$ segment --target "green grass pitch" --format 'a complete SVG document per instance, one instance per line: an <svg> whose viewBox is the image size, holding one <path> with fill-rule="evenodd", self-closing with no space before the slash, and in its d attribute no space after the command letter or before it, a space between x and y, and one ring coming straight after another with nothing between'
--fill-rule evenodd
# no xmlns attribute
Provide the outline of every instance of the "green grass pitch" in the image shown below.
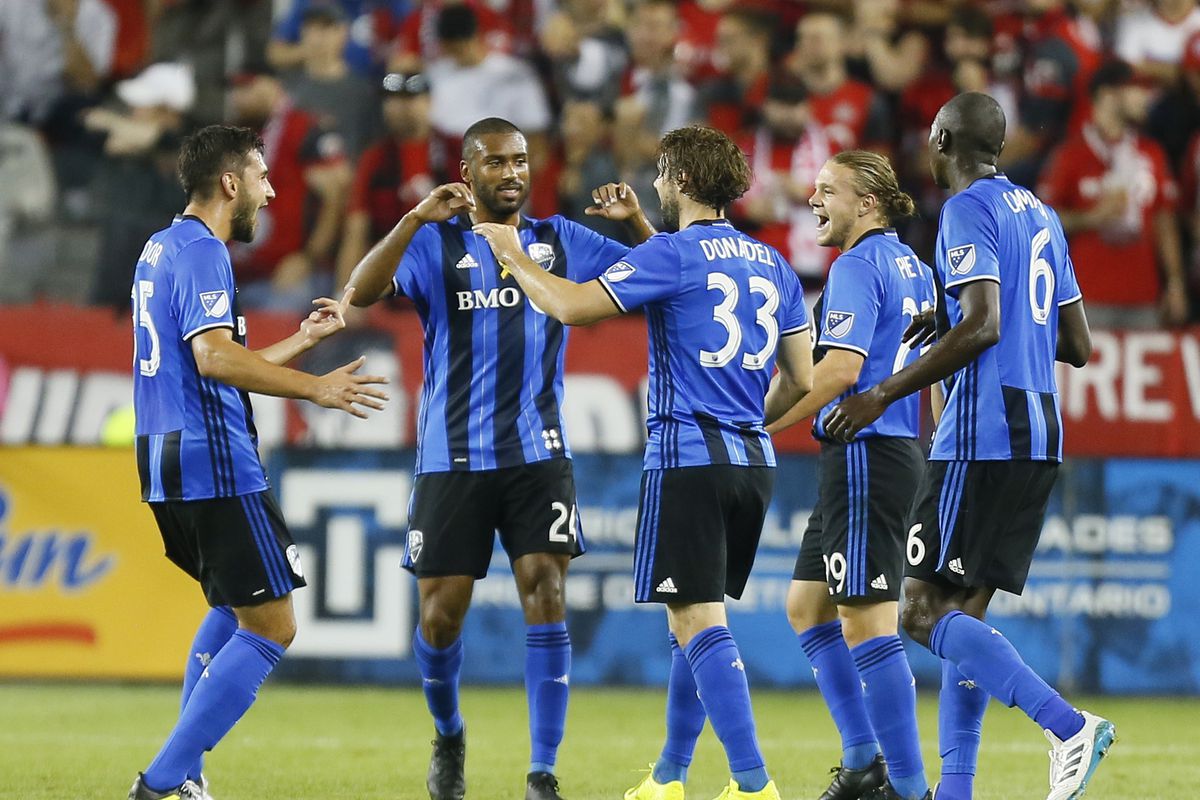
<svg viewBox="0 0 1200 800"><path fill-rule="evenodd" d="M209 757L206 768L216 800L423 800L431 726L418 690L289 685L269 682L245 719ZM0 683L0 799L19 800L123 800L137 769L145 767L174 721L178 692L166 686ZM664 691L582 688L573 690L566 736L558 764L562 790L568 800L618 800L661 746ZM1200 780L1200 742L1190 736L1200 715L1200 699L1087 699L1086 706L1115 720L1120 739L1087 793L1088 798L1116 800L1192 797ZM816 797L840 753L832 724L816 693L757 692L754 697L759 734L769 767L785 799ZM524 693L518 689L466 687L462 700L468 727L468 798L521 800L528 752ZM986 719L976 800L1045 798L1048 759L1042 734L1018 712L992 703ZM710 729L705 728L688 783L688 798L712 800L727 780L723 755ZM936 710L932 694L921 697L921 727L928 773L936 778Z"/></svg>

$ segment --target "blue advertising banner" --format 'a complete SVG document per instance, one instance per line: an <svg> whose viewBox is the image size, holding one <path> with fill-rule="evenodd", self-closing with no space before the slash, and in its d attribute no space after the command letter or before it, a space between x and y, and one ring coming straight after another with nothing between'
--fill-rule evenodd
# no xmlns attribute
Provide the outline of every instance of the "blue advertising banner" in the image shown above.
<svg viewBox="0 0 1200 800"><path fill-rule="evenodd" d="M991 618L1044 677L1064 689L1116 693L1195 693L1200 689L1200 589L1186 565L1200 564L1200 461L1074 461L1063 468L1025 595L997 595ZM309 587L295 594L300 633L280 672L293 678L411 684L419 679L411 657L411 637L417 618L415 579L398 567L404 546L413 454L407 450L336 452L279 449L268 464L286 516L299 544ZM662 607L633 604L632 561L641 458L634 455L579 455L574 459L580 518L589 553L572 563L567 592L573 651L573 684L663 684L670 666ZM816 494L816 457L782 456L772 506L754 572L743 599L730 605L730 620L752 683L759 686L812 685L811 671L785 618L784 606L794 561ZM520 683L523 679L525 627L507 559L498 547L487 578L477 584L464 630L464 681L481 683ZM940 673L936 658L910 642L909 652L920 686L936 687Z"/></svg>

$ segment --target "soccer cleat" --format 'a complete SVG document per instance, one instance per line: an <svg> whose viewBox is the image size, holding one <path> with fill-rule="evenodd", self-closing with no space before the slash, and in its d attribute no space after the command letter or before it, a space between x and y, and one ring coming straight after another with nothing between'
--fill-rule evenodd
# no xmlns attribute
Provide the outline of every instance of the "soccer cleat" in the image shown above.
<svg viewBox="0 0 1200 800"><path fill-rule="evenodd" d="M748 792L741 790L735 780L731 779L729 784L715 800L780 800L780 795L773 780L768 782L764 788L756 792Z"/></svg>
<svg viewBox="0 0 1200 800"><path fill-rule="evenodd" d="M1049 755L1051 763L1049 776L1050 790L1046 800L1075 800L1083 796L1088 783L1099 764L1116 740L1116 728L1111 722L1085 711L1081 711L1084 721L1083 729L1065 741L1060 740L1050 731L1045 729L1045 734L1052 746Z"/></svg>
<svg viewBox="0 0 1200 800"><path fill-rule="evenodd" d="M184 782L180 787L164 792L158 792L151 789L143 783L143 773L139 773L128 794L128 800L201 800L202 796L200 787L195 783L189 780Z"/></svg>
<svg viewBox="0 0 1200 800"><path fill-rule="evenodd" d="M860 769L850 769L840 765L829 770L835 775L830 785L820 797L820 800L856 800L885 785L887 780L886 762L881 754L877 754L869 765Z"/></svg>
<svg viewBox="0 0 1200 800"><path fill-rule="evenodd" d="M551 773L538 771L528 773L526 789L525 800L563 800L558 791L558 779Z"/></svg>
<svg viewBox="0 0 1200 800"><path fill-rule="evenodd" d="M194 782L194 784L197 788L198 792L196 796L196 800L215 800L209 793L209 783L206 777L201 773L198 781Z"/></svg>
<svg viewBox="0 0 1200 800"><path fill-rule="evenodd" d="M662 784L654 780L652 763L650 773L638 784L625 792L623 796L624 800L684 800L684 784L680 781L672 781Z"/></svg>
<svg viewBox="0 0 1200 800"><path fill-rule="evenodd" d="M890 781L886 781L882 786L868 793L862 795L862 800L905 800L901 795L896 792ZM934 795L932 790L927 790L920 800L933 800Z"/></svg>
<svg viewBox="0 0 1200 800"><path fill-rule="evenodd" d="M465 728L456 735L446 737L439 733L432 742L433 750L427 777L427 787L431 800L462 800L465 794Z"/></svg>

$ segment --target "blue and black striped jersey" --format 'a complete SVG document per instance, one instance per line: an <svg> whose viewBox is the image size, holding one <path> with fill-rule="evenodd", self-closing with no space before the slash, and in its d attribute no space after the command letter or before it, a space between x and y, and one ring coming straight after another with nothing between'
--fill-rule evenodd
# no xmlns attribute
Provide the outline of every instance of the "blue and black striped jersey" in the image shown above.
<svg viewBox="0 0 1200 800"><path fill-rule="evenodd" d="M1054 372L1060 307L1082 299L1059 216L1027 189L1011 183L1003 173L980 179L947 201L941 213L936 250L937 274L944 288L949 323L953 326L963 319L957 296L962 286L972 281L989 280L1000 284L1000 340L947 381L948 390L945 408L933 442L931 460L1025 460L1062 461L1061 413Z"/></svg>
<svg viewBox="0 0 1200 800"><path fill-rule="evenodd" d="M462 216L445 222L425 224L416 233L399 264L393 280L393 290L414 300L424 328L424 380L418 416L417 473L505 468L570 455L559 411L563 397L563 362L567 337L566 327L531 304L512 275L502 275L487 241L473 232L469 218ZM595 278L627 252L629 248L560 216L539 220L522 217L517 231L530 258L554 274L581 283Z"/></svg>
<svg viewBox="0 0 1200 800"><path fill-rule="evenodd" d="M649 389L648 438L644 462L646 470L715 464L775 466L773 446L763 427L764 400L773 373L779 337L807 330L809 322L799 278L776 250L736 230L725 220L697 222L677 234L659 234L634 249L601 276L601 283L624 312L644 305L649 329Z"/></svg>
<svg viewBox="0 0 1200 800"><path fill-rule="evenodd" d="M231 328L238 344L245 342L245 322L238 312L236 291L228 250L198 218L177 216L171 226L150 236L136 265L132 295L135 350L133 367L137 458L143 501L190 500L228 497L263 491L268 485L257 450L257 438L248 394L233 387L199 375L189 340L200 332L219 327Z"/></svg>

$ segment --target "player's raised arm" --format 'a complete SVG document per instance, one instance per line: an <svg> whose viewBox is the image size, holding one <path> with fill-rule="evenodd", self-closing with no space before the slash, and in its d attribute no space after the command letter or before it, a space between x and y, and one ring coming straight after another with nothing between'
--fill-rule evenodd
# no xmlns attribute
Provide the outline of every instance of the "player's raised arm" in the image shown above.
<svg viewBox="0 0 1200 800"><path fill-rule="evenodd" d="M811 329L806 329L781 338L776 355L779 372L773 377L764 402L764 420L768 425L784 416L787 412L800 406L811 394L814 384L814 371L812 359Z"/></svg>
<svg viewBox="0 0 1200 800"><path fill-rule="evenodd" d="M403 216L390 232L366 254L353 270L345 288L355 290L352 304L358 307L366 307L391 294L391 282L397 267L417 232L425 223L445 221L461 213L475 209L475 199L469 187L462 183L451 183L436 187L424 200Z"/></svg>
<svg viewBox="0 0 1200 800"><path fill-rule="evenodd" d="M585 214L604 218L625 223L633 233L635 244L646 241L657 232L646 216L634 191L626 182L605 184L596 188L592 192L593 205L585 209Z"/></svg>
<svg viewBox="0 0 1200 800"><path fill-rule="evenodd" d="M190 341L199 375L247 391L287 398L304 399L327 408L337 408L359 417L366 417L365 412L359 406L378 410L388 398L387 394L372 385L387 384L387 379L381 376L354 374L364 361L362 357L322 376L318 376L274 364L234 341L231 329L217 326L196 334Z"/></svg>
<svg viewBox="0 0 1200 800"><path fill-rule="evenodd" d="M474 232L485 238L502 267L512 273L530 300L550 316L568 325L588 325L618 315L622 312L597 280L581 284L556 276L537 265L521 246L515 226L495 223L480 223L473 227Z"/></svg>

